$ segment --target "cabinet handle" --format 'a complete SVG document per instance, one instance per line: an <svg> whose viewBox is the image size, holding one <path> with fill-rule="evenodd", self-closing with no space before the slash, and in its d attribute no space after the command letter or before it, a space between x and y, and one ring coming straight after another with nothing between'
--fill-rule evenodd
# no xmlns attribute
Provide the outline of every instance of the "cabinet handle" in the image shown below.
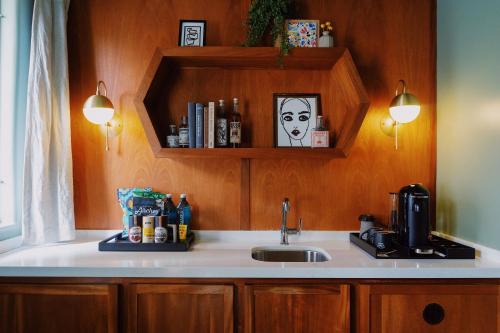
<svg viewBox="0 0 500 333"><path fill-rule="evenodd" d="M423 318L428 324L432 325L436 325L443 321L445 314L444 308L439 304L435 303L431 303L426 305L422 313Z"/></svg>

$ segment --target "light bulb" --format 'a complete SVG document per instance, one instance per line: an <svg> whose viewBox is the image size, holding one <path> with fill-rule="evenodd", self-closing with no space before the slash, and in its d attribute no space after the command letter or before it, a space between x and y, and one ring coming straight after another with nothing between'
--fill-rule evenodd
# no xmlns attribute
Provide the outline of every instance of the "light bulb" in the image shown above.
<svg viewBox="0 0 500 333"><path fill-rule="evenodd" d="M114 109L112 108L94 107L89 107L87 108L83 108L83 111L84 115L88 121L92 122L92 123L100 125L105 124L110 121L113 117L114 113Z"/></svg>
<svg viewBox="0 0 500 333"><path fill-rule="evenodd" d="M389 108L389 111L392 119L399 123L408 123L416 119L418 116L420 112L420 105L398 105Z"/></svg>

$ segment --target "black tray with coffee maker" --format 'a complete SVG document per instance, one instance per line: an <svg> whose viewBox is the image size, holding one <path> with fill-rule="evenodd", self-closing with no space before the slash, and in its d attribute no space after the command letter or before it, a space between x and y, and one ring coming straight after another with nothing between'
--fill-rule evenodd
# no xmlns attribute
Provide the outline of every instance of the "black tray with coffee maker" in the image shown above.
<svg viewBox="0 0 500 333"><path fill-rule="evenodd" d="M412 184L402 188L399 193L398 197L399 203L397 217L397 225L392 227L396 233L389 234L385 231L377 230L372 230L365 239L361 238L359 233L350 233L350 241L365 251L376 259L475 259L475 249L431 234L430 217L430 194L428 190L420 184ZM377 232L385 233L388 240L383 244L377 244L375 240ZM393 237L387 237L389 235Z"/></svg>
<svg viewBox="0 0 500 333"><path fill-rule="evenodd" d="M366 240L359 238L359 233L350 233L350 241L362 249L376 259L475 259L475 249L471 247L433 235L430 241L433 250L432 254L417 253L409 247L403 246L396 241L392 241L392 247L384 250L381 250Z"/></svg>

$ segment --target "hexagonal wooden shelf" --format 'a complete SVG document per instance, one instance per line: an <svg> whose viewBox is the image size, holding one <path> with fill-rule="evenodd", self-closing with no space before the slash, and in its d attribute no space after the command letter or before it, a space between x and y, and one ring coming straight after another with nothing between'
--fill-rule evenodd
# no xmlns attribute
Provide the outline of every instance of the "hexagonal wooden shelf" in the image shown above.
<svg viewBox="0 0 500 333"><path fill-rule="evenodd" d="M171 158L216 158L220 157L249 158L335 158L347 156L369 107L368 97L348 49L339 47L333 48L295 48L284 58L281 65L278 60L279 49L270 47L186 47L182 48L157 49L137 93L135 103L149 142L156 157ZM222 98L228 100L238 96L242 107L243 129L243 148L190 149L166 147L166 137L170 123L179 124L181 115L187 115L187 101L196 101L205 104ZM273 107L273 93L319 93L321 97L321 111L329 124L331 148L314 149L308 148L274 148Z"/></svg>

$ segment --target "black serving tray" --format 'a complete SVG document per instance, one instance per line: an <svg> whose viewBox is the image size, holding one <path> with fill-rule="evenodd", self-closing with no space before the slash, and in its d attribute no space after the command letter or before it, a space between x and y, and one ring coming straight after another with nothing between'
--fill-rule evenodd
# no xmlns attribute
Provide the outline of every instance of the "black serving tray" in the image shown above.
<svg viewBox="0 0 500 333"><path fill-rule="evenodd" d="M475 259L475 249L471 247L433 235L431 240L431 244L434 250L434 254L418 254L407 247L405 247L395 241L393 243L392 249L383 251L378 249L373 245L359 237L359 233L350 233L350 241L362 249L376 259Z"/></svg>
<svg viewBox="0 0 500 333"><path fill-rule="evenodd" d="M123 238L121 232L120 232L98 243L98 251L129 251L152 252L180 252L189 251L190 248L194 240L194 233L189 233L184 241L179 241L175 243L171 242L161 243L134 243L130 242L127 238Z"/></svg>

